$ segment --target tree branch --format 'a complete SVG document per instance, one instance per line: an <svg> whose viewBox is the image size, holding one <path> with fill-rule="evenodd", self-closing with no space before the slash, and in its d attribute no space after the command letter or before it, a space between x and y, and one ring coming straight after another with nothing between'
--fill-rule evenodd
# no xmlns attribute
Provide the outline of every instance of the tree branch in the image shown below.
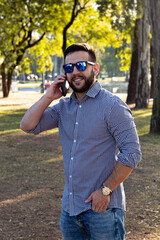
<svg viewBox="0 0 160 240"><path fill-rule="evenodd" d="M31 39L28 41L28 45L26 46L25 50L34 46L40 42L43 38L46 33L44 32L39 39L32 43L30 43Z"/></svg>
<svg viewBox="0 0 160 240"><path fill-rule="evenodd" d="M28 39L28 45L26 47L19 49L17 49L17 56L18 56L16 60L16 64L12 66L14 67L18 66L20 63L23 57L25 52L27 49L32 47L39 43L43 38L45 34L45 32L44 32L39 39L32 43L30 43L31 38L29 41Z"/></svg>
<svg viewBox="0 0 160 240"><path fill-rule="evenodd" d="M79 6L81 7L76 11L76 8L79 2L78 0L74 0L74 4L73 7L70 21L67 23L63 30L63 44L62 46L63 54L66 48L66 44L67 38L66 34L67 36L67 31L73 23L75 19L82 10L84 10L89 1L87 1L83 6Z"/></svg>

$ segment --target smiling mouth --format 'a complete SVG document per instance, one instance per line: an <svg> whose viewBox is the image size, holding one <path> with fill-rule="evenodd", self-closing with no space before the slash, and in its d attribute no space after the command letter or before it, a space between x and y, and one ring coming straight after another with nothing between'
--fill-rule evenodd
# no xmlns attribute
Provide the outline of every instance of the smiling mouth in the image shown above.
<svg viewBox="0 0 160 240"><path fill-rule="evenodd" d="M85 79L83 78L85 77L79 76L75 77L73 77L72 80L74 82L79 82Z"/></svg>
<svg viewBox="0 0 160 240"><path fill-rule="evenodd" d="M75 79L77 80L73 80L73 82L79 82L83 80L84 79Z"/></svg>

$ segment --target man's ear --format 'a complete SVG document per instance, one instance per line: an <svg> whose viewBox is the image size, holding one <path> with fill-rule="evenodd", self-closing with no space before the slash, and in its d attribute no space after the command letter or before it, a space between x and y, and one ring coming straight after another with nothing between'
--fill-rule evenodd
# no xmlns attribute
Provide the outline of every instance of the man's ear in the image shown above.
<svg viewBox="0 0 160 240"><path fill-rule="evenodd" d="M94 75L97 76L99 72L100 67L98 63L95 63L94 68Z"/></svg>

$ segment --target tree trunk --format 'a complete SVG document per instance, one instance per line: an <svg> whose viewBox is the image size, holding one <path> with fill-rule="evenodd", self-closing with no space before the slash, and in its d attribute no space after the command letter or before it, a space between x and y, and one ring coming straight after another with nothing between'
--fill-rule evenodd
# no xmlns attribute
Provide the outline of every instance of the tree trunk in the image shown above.
<svg viewBox="0 0 160 240"><path fill-rule="evenodd" d="M150 63L151 67L150 66L151 74L151 81L150 94L150 98L153 98L154 94L154 64L153 51L152 40L151 43L151 48L150 55L151 55L150 59Z"/></svg>
<svg viewBox="0 0 160 240"><path fill-rule="evenodd" d="M160 133L160 23L160 1L154 0L148 0L148 6L150 19L151 25L152 39L153 47L154 67L154 98L152 114L150 128L150 132L155 133Z"/></svg>
<svg viewBox="0 0 160 240"><path fill-rule="evenodd" d="M130 104L135 103L136 93L137 79L138 63L138 32L140 19L136 19L134 31L133 43L132 48L132 57L131 61L130 76L129 82L128 89L127 104Z"/></svg>
<svg viewBox="0 0 160 240"><path fill-rule="evenodd" d="M26 35L28 37L22 37L22 38L17 45L16 43L16 49L13 43L13 51L12 49L9 53L9 55L11 54L16 55L16 58L14 62L8 70L7 77L9 79L6 79L6 68L8 68L7 63L7 59L8 55L2 64L1 65L2 81L3 97L8 97L11 86L13 73L17 65L18 66L21 62L22 60L26 50L29 48L33 47L40 42L43 38L45 34L45 32L41 35L39 39L33 42L31 41L32 31L34 30L28 30L28 31ZM27 46L26 44L27 42Z"/></svg>
<svg viewBox="0 0 160 240"><path fill-rule="evenodd" d="M8 72L8 78L7 82L8 92L9 94L10 90L12 81L13 71L14 73L14 67L13 67L9 69Z"/></svg>
<svg viewBox="0 0 160 240"><path fill-rule="evenodd" d="M15 67L12 67L8 69L7 77L6 79L6 74L5 63L2 63L1 67L2 81L2 86L3 96L4 98L9 96L10 89L11 87L12 79L14 68Z"/></svg>
<svg viewBox="0 0 160 240"><path fill-rule="evenodd" d="M62 48L63 54L65 50L67 45L67 31L73 23L79 12L80 11L76 10L78 3L79 3L78 0L74 0L73 8L72 11L71 18L70 20L64 28L63 31L63 43Z"/></svg>
<svg viewBox="0 0 160 240"><path fill-rule="evenodd" d="M9 94L6 80L5 65L4 61L1 65L1 69L2 81L2 86L3 96L4 98L9 96L7 95Z"/></svg>
<svg viewBox="0 0 160 240"><path fill-rule="evenodd" d="M149 81L150 61L150 28L149 21L147 4L147 0L144 0L142 1L143 5L143 15L141 19L139 29L138 48L138 77L136 93L136 108L146 108L148 107L149 99Z"/></svg>

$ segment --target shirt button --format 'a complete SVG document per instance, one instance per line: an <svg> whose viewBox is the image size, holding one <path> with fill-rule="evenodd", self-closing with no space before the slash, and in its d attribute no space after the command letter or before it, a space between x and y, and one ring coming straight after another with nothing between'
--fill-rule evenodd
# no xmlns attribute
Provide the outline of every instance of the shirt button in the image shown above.
<svg viewBox="0 0 160 240"><path fill-rule="evenodd" d="M77 140L74 140L74 144L76 141Z"/></svg>

